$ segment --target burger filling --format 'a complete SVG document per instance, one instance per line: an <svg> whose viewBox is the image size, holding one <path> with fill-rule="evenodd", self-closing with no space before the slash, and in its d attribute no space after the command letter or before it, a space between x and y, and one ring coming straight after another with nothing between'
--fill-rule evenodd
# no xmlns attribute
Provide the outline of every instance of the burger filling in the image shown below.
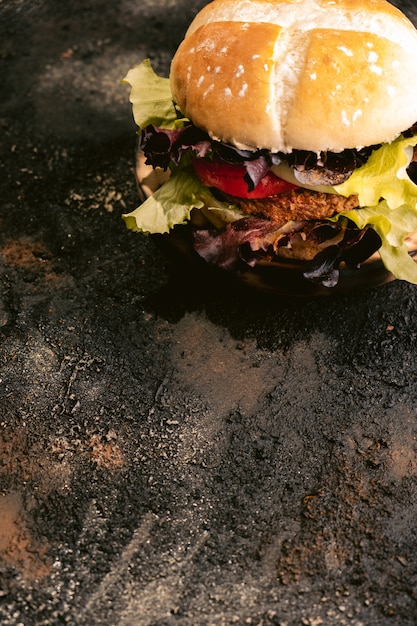
<svg viewBox="0 0 417 626"><path fill-rule="evenodd" d="M289 154L275 153L264 150L246 151L215 140L183 116L173 103L168 79L158 77L146 61L129 71L124 81L131 85L131 101L140 136L139 148L144 154L148 165L170 171L169 180L136 210L124 217L129 229L146 233L166 233L184 224L192 228L195 249L206 261L227 269L243 271L261 261L288 258L302 259L304 277L331 287L337 283L341 264L358 267L378 250L385 267L396 277L417 284L417 265L410 256L405 242L407 235L417 230L417 185L415 149L417 142L417 127L410 128L391 143L333 153L295 150Z"/></svg>
<svg viewBox="0 0 417 626"><path fill-rule="evenodd" d="M340 183L349 178L355 168L364 164L371 152L350 150L338 155L313 153L304 151L293 152L289 155L268 153L264 150L252 152L240 150L212 139L199 129L190 124L182 128L170 131L150 125L141 132L140 148L145 154L147 164L166 169L173 163L176 167L189 160L193 172L219 202L227 202L239 215L229 222L218 224L211 211L202 211L205 217L192 215L190 221L193 226L193 237L195 250L209 263L228 270L241 271L263 260L269 262L277 258L295 259L309 262L304 271L305 277L330 287L338 283L340 263L344 263L356 267L374 253L381 245L380 237L368 227L359 229L347 221L334 223L324 221L338 214L357 208L359 204L357 194L344 196L329 192L330 183ZM276 175L275 171L284 172L289 180Z"/></svg>

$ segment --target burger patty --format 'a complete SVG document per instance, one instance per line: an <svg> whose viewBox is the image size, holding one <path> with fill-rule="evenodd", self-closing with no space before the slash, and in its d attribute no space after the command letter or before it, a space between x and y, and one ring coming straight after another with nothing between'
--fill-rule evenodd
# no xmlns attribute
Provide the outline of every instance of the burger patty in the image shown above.
<svg viewBox="0 0 417 626"><path fill-rule="evenodd" d="M336 214L341 212L350 210L358 207L358 198L355 194L346 198L336 194L330 194L299 188L274 196L258 199L245 199L229 198L243 211L247 214L252 215L262 216L274 221L282 222L289 221L319 220L331 217Z"/></svg>

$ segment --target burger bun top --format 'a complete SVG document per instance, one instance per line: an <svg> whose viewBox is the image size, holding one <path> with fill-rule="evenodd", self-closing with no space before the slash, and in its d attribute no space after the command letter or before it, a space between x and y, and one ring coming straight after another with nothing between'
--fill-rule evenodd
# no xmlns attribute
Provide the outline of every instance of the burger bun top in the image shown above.
<svg viewBox="0 0 417 626"><path fill-rule="evenodd" d="M170 77L173 97L183 114L214 138L242 149L267 149L273 152L299 150L338 152L348 148L359 148L391 141L417 121L417 30L399 10L384 0L214 0L199 12L190 26L172 61Z"/></svg>

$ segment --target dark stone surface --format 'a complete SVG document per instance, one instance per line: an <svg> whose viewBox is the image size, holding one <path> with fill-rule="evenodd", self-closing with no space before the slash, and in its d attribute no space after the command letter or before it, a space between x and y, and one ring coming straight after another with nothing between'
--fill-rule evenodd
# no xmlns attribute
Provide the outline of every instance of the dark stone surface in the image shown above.
<svg viewBox="0 0 417 626"><path fill-rule="evenodd" d="M129 68L148 55L163 73L193 14L205 3L188 1L8 0L0 3L1 158L0 243L0 621L3 626L63 624L141 626L252 625L417 624L417 494L416 287L398 282L352 297L297 300L270 298L213 283L190 272L173 271L153 241L127 231L120 215L137 204L133 170L134 129L125 87L119 82ZM417 19L415 5L406 1L399 6Z"/></svg>

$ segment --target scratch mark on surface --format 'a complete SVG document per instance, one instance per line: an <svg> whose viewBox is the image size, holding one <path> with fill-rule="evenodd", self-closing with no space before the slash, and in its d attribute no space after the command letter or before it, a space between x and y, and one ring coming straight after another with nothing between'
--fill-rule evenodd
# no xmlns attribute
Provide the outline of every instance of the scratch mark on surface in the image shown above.
<svg viewBox="0 0 417 626"><path fill-rule="evenodd" d="M134 531L132 539L108 572L101 582L97 590L91 596L86 604L84 611L85 616L95 613L97 606L101 604L112 588L118 585L121 579L125 576L134 556L140 548L149 538L151 530L158 518L154 513L147 513L141 525Z"/></svg>

